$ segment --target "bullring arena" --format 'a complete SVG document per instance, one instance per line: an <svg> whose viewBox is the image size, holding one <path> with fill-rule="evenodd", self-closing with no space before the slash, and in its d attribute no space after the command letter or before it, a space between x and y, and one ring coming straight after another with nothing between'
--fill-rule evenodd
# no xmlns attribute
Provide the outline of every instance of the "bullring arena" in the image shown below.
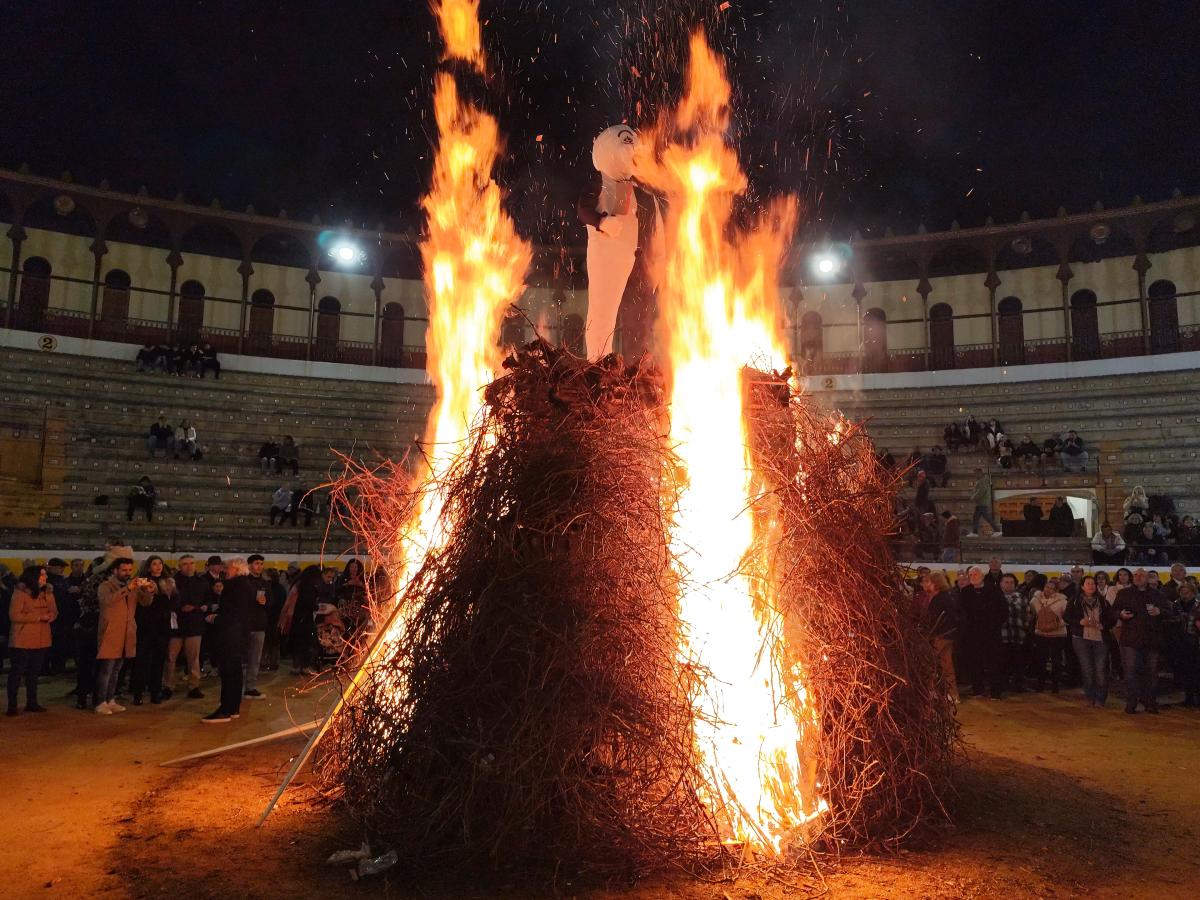
<svg viewBox="0 0 1200 900"><path fill-rule="evenodd" d="M1010 220L845 234L803 228L805 205L749 193L730 124L740 98L713 28L682 31L676 103L597 137L592 203L570 236L530 238L505 186L494 54L476 0L440 0L425 15L441 57L431 64L430 172L411 229L331 224L0 168L0 647L9 701L0 725L0 868L8 897L1193 897L1200 890L1200 198L1185 194ZM596 325L610 280L593 245L613 218L633 229L627 282ZM616 179L604 168L604 134L627 135L632 173Z"/></svg>

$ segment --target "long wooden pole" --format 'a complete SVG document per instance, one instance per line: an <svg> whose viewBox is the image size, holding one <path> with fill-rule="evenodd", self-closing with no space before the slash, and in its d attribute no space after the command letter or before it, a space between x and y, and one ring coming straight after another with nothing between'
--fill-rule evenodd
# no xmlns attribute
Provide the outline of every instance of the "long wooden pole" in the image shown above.
<svg viewBox="0 0 1200 900"><path fill-rule="evenodd" d="M398 603L392 611L383 627L379 630L361 665L332 708L326 715L302 752L296 759L276 792L256 823L256 827L262 826L287 788L307 761L326 732L329 726L345 704L347 697L351 696L384 643L384 637L389 631L402 608L403 603Z"/></svg>
<svg viewBox="0 0 1200 900"><path fill-rule="evenodd" d="M295 734L302 734L314 728L320 723L318 719L311 722L291 727L266 735L179 757L160 763L160 767L170 766L182 762L214 756L236 749L268 742Z"/></svg>

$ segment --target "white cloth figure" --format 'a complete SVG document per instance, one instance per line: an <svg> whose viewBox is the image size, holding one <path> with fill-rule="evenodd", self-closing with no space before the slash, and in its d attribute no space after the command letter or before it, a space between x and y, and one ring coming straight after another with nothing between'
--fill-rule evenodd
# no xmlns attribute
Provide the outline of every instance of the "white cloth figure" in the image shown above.
<svg viewBox="0 0 1200 900"><path fill-rule="evenodd" d="M634 154L637 147L637 133L627 126L613 126L602 132L594 141L592 158L601 180L596 212L601 214L597 225L587 224L588 309L585 330L585 339L588 357L596 359L610 353L619 307L634 264L638 245L638 227L637 206L632 179Z"/></svg>

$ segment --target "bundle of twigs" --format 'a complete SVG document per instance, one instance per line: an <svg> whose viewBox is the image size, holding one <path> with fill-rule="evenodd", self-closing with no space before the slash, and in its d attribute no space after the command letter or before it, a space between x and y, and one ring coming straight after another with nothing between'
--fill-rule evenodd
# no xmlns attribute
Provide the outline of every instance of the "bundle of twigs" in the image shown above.
<svg viewBox="0 0 1200 900"><path fill-rule="evenodd" d="M889 537L896 482L874 462L874 447L860 428L790 391L785 377L748 372L751 450L760 495L754 506L773 602L782 620L784 639L780 653L803 668L801 680L818 720L817 739L804 749L815 766L821 794L830 807L812 826L809 839L829 849L894 847L919 826L947 819L944 802L961 746L951 704L937 683L933 650L890 552Z"/></svg>
<svg viewBox="0 0 1200 900"><path fill-rule="evenodd" d="M324 745L320 770L374 835L395 845L406 859L436 866L442 860L498 866L540 866L623 875L679 859L697 859L716 846L714 824L698 798L698 771L692 719L695 672L678 662L679 630L663 512L666 447L660 379L647 362L627 367L618 356L591 365L539 341L508 358L508 372L487 388L485 413L472 432L471 445L441 482L448 539L423 564L400 599L401 608L380 650L361 673ZM400 469L354 473L352 514L361 533L396 532L415 501ZM376 553L386 559L390 548L377 544Z"/></svg>

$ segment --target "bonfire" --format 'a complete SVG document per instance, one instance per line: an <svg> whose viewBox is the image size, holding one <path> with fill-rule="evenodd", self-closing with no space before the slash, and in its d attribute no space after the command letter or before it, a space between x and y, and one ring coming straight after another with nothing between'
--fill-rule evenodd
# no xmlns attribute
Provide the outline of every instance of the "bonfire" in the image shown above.
<svg viewBox="0 0 1200 900"><path fill-rule="evenodd" d="M630 875L668 864L704 868L749 859L787 861L799 853L895 845L924 824L941 819L958 740L951 708L936 680L934 658L890 555L887 536L894 485L876 466L870 442L853 424L820 412L796 390L779 335L778 269L798 213L793 200L778 200L744 233L730 228L733 206L747 186L734 149L727 145L731 92L720 60L697 33L682 101L656 130L657 153L640 174L669 198L658 349L653 358L584 360L540 338L502 360L495 341L501 317L519 295L529 252L504 214L492 175L500 134L492 117L461 99L452 74L440 73L434 91L439 133L424 250L430 303L430 361L439 394L426 442L407 464L349 468L339 486L350 525L397 580L374 600L378 633L346 665L353 672L321 748L318 771L372 836L390 843L412 862L542 867ZM448 56L483 74L476 0L446 0L437 9Z"/></svg>

